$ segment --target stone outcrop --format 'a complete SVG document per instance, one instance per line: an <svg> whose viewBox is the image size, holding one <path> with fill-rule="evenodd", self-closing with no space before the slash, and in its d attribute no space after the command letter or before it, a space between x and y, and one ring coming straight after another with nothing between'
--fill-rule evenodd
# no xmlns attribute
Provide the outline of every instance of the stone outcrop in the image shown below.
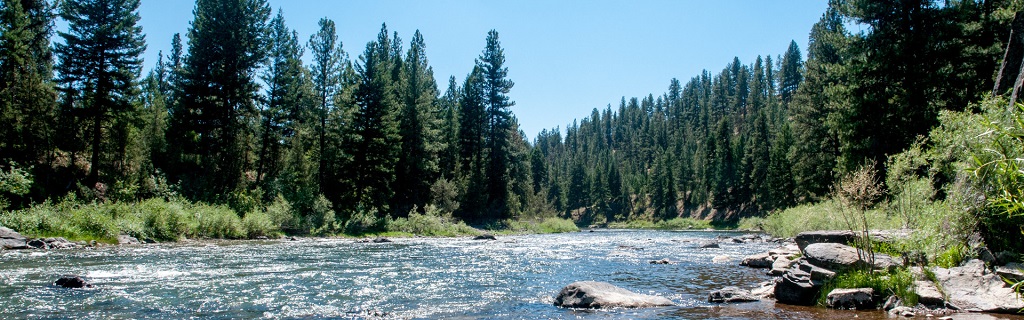
<svg viewBox="0 0 1024 320"><path fill-rule="evenodd" d="M554 305L559 307L572 308L586 308L590 309L603 308L639 308L665 306L673 306L673 302L665 298L657 296L638 294L605 282L587 281L581 281L570 284L563 288L555 298Z"/></svg>
<svg viewBox="0 0 1024 320"><path fill-rule="evenodd" d="M962 266L948 269L940 268L933 268L932 271L948 298L948 302L952 305L966 311L1001 313L1015 313L1024 308L1024 301L1018 298L1010 286L997 274L987 269L983 261L979 260L972 260Z"/></svg>
<svg viewBox="0 0 1024 320"><path fill-rule="evenodd" d="M826 306L835 309L845 309L860 310L875 309L876 305L874 297L874 290L871 288L856 288L854 289L835 289L828 293L826 300Z"/></svg>

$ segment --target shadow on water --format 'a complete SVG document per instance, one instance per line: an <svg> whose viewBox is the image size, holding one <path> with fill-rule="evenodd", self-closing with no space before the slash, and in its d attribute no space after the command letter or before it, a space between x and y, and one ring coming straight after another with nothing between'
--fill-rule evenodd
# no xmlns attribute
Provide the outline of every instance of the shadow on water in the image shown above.
<svg viewBox="0 0 1024 320"><path fill-rule="evenodd" d="M393 243L366 244L344 239L311 239L300 241L231 241L104 248L95 250L0 252L0 314L0 318L65 318L88 319L125 318L191 318L214 319L257 318L310 319L355 318L386 314L396 318L533 319L587 318L592 319L840 319L886 319L882 312L850 312L775 305L771 302L719 305L706 303L707 292L726 286L752 287L770 279L760 270L737 267L741 257L773 248L776 244L723 242L720 249L698 249L700 243L737 233L604 230L598 232L500 237L497 241L475 241L467 239L395 239ZM677 303L677 307L589 311L554 308L553 297L565 284L581 280L605 281L641 293L665 296ZM48 285L61 274L79 274L98 287L94 290L65 290ZM676 264L653 265L650 260L670 259Z"/></svg>

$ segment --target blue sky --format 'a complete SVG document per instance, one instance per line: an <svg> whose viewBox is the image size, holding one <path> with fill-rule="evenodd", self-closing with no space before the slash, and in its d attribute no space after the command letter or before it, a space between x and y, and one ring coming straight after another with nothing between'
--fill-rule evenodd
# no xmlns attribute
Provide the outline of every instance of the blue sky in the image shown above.
<svg viewBox="0 0 1024 320"><path fill-rule="evenodd" d="M517 103L512 109L530 140L543 128L564 127L577 118L588 116L593 108L604 109L609 103L616 109L621 97L658 95L666 91L671 77L685 82L705 69L717 74L735 56L748 65L759 55L780 55L794 39L804 53L810 28L820 18L828 3L824 0L749 1L607 1L603 0L531 1L413 1L269 0L274 11L283 10L287 25L298 32L304 43L317 29L318 19L325 17L335 20L345 50L355 60L368 42L374 39L384 22L402 38L406 49L414 31L419 29L425 38L427 55L441 91L446 89L449 76L454 75L460 84L483 49L487 32L496 29L505 52L509 78L516 83L509 95ZM193 0L143 0L140 11L142 27L147 36L146 71L156 63L158 51L169 52L171 36L175 33L185 34L192 18Z"/></svg>

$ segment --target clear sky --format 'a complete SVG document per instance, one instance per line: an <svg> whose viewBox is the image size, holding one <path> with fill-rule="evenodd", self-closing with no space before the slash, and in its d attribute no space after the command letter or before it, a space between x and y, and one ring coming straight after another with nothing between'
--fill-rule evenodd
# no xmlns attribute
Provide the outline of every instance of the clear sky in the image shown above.
<svg viewBox="0 0 1024 320"><path fill-rule="evenodd" d="M383 22L402 38L406 49L414 31L419 29L424 36L427 55L442 94L453 74L461 84L484 47L487 31L497 29L505 54L508 77L516 83L509 95L517 103L512 109L530 140L542 129L566 126L576 119L588 116L593 108L617 107L621 97L658 95L666 91L671 77L685 82L705 69L717 74L735 56L748 65L758 56L783 54L791 40L796 41L805 55L809 30L825 11L827 0L743 1L708 0L622 1L588 0L544 1L421 1L401 0L353 1L331 0L269 0L274 11L283 10L287 26L296 30L304 43L318 28L317 21L324 17L334 20L345 51L355 60L369 41L375 39ZM180 32L184 37L192 17L194 0L143 0L141 6L142 26L147 36L146 73L156 63L158 51L168 52L172 35Z"/></svg>

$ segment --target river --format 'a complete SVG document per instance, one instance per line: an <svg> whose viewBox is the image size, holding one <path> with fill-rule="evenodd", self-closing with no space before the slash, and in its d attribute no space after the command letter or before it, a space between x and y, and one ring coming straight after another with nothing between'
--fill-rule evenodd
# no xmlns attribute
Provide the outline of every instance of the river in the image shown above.
<svg viewBox="0 0 1024 320"><path fill-rule="evenodd" d="M110 247L61 251L8 251L0 253L0 319L113 319L146 318L248 319L252 318L307 319L360 318L372 313L386 313L389 318L438 319L554 319L571 318L600 319L766 319L845 319L856 315L861 319L885 319L883 312L849 312L775 305L771 302L719 305L706 303L709 291L730 285L748 288L771 279L761 270L737 266L740 258L778 246L772 243L721 244L718 249L698 249L698 243L737 233L615 230L566 234L506 236L494 241L476 241L465 238L422 238L396 239L391 243L357 243L350 239L304 239L300 241L228 241ZM566 284L580 280L606 281L636 292L664 296L679 304L675 307L587 311L556 308L552 304L554 295ZM76 290L58 288L48 285L62 274L77 274L96 285L94 289ZM657 266L648 262L665 258L678 263Z"/></svg>

